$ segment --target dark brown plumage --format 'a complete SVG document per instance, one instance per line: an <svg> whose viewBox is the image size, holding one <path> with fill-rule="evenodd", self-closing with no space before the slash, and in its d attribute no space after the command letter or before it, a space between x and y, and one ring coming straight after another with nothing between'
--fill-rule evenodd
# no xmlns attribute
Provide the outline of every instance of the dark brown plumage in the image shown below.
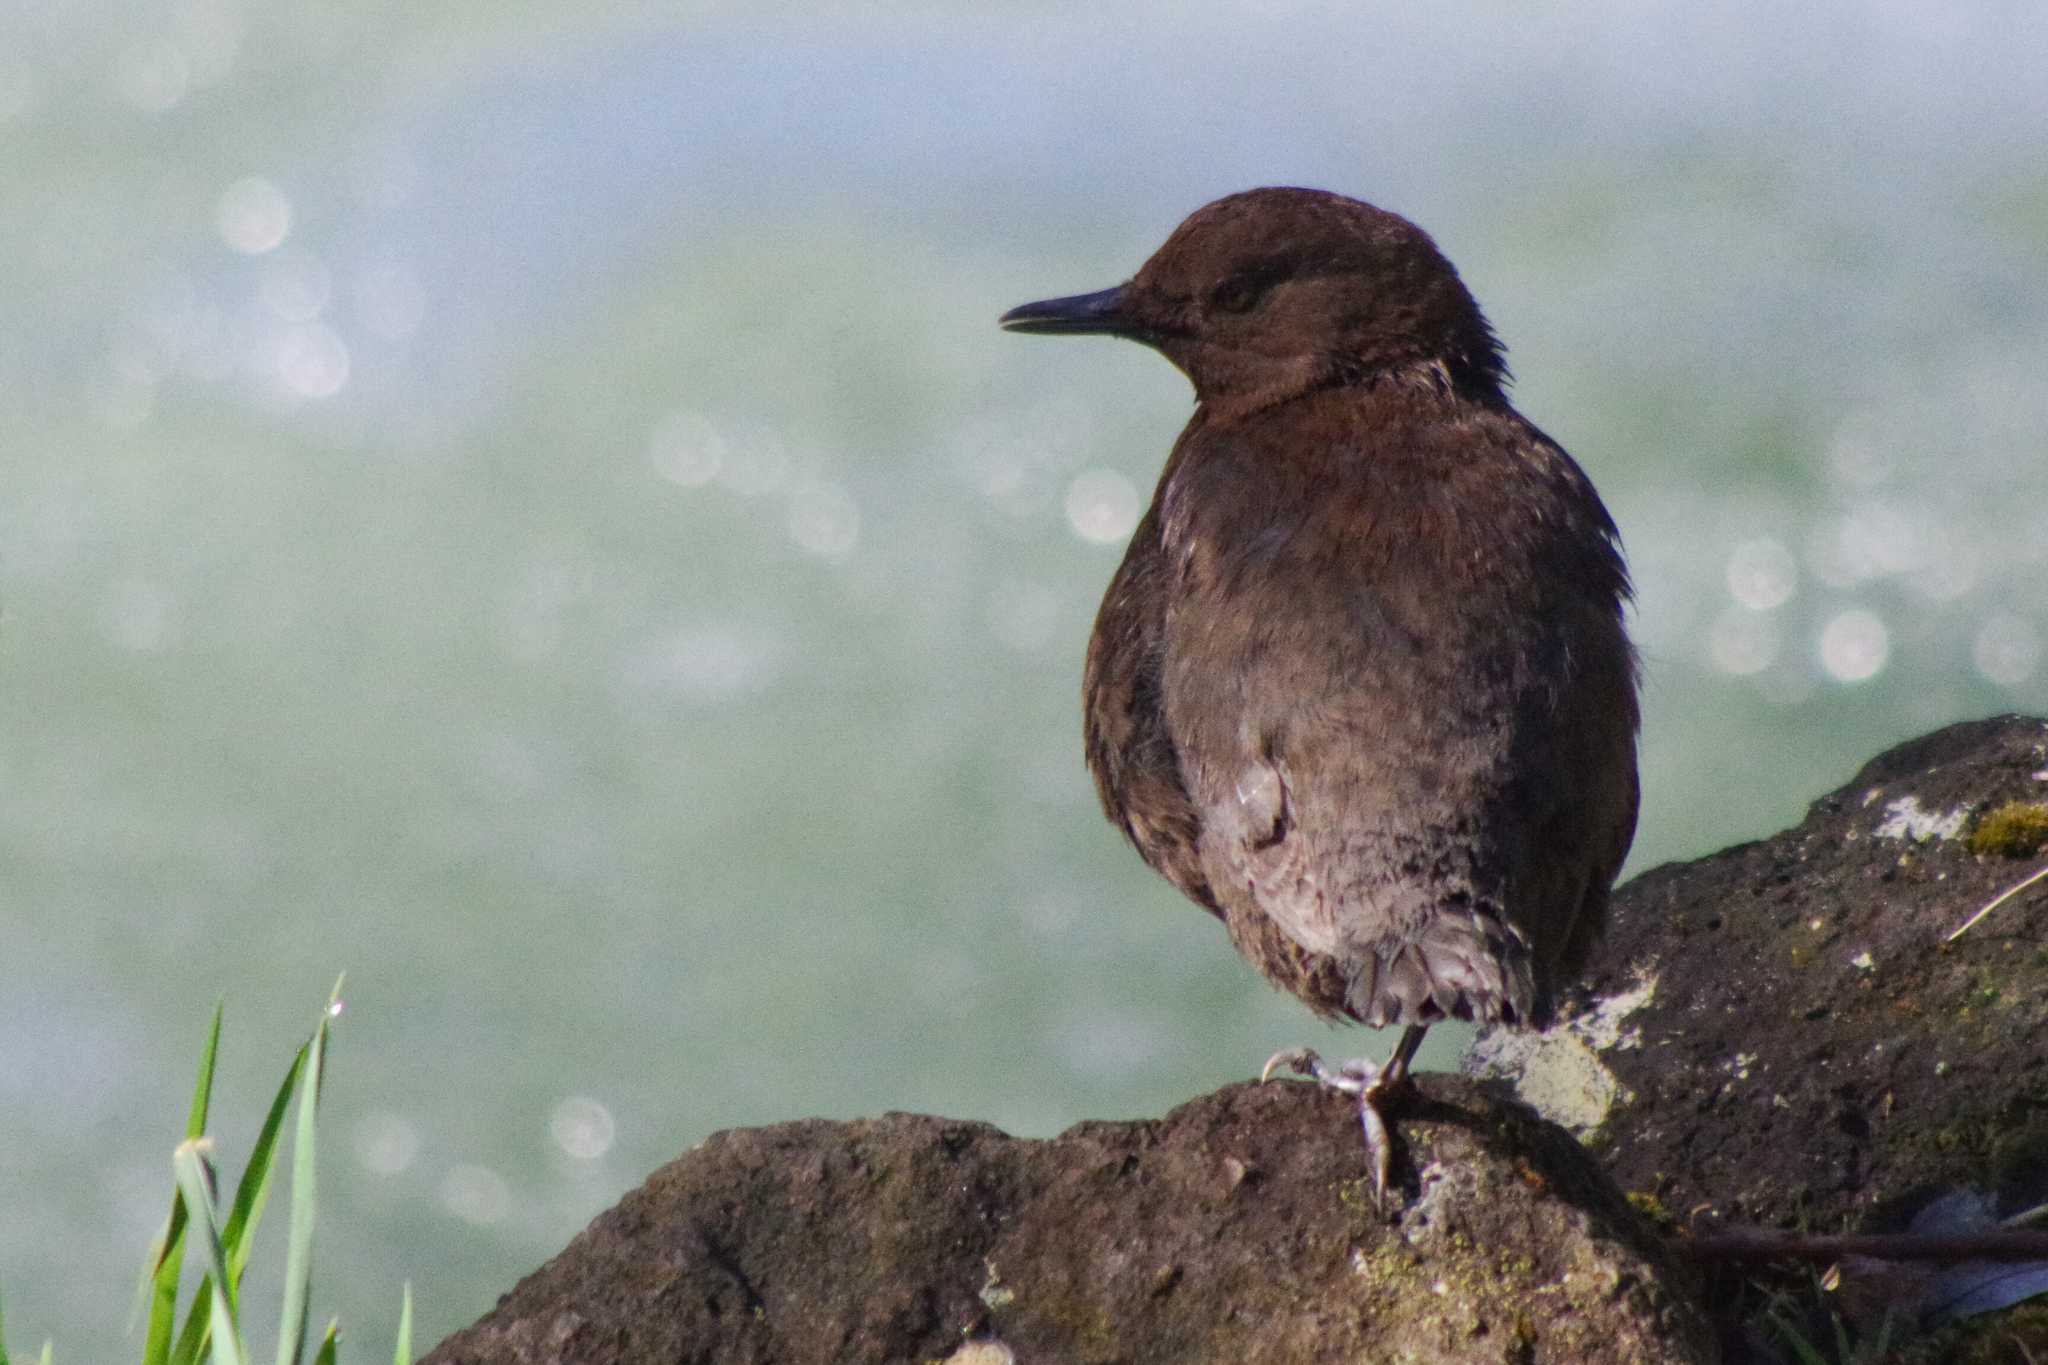
<svg viewBox="0 0 2048 1365"><path fill-rule="evenodd" d="M1107 812L1152 867L1224 922L1239 952L1320 1015L1409 1028L1390 1066L1323 1073L1310 1053L1279 1056L1360 1094L1369 1141L1378 1122L1374 1099L1401 1079L1424 1027L1448 1018L1540 1026L1594 944L1636 819L1636 667L1621 616L1629 588L1614 524L1576 463L1508 403L1501 350L1475 302L1429 237L1404 219L1342 196L1304 189L1256 189L1195 212L1123 287L1023 306L1002 318L1012 331L1113 333L1154 346L1189 376L1198 400L1099 610L1083 680L1087 759Z"/></svg>

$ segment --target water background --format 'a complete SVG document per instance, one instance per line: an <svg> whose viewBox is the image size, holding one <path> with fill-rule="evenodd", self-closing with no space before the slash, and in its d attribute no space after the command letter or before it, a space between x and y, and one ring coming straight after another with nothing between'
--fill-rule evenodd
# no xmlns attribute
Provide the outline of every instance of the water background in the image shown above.
<svg viewBox="0 0 2048 1365"><path fill-rule="evenodd" d="M1189 402L1182 379L1135 345L1004 336L992 319L1015 302L1115 284L1199 203L1257 183L1321 184L1403 211L1438 236L1508 343L1518 403L1587 466L1619 519L1636 569L1648 680L1640 867L1774 831L1880 747L1950 720L2048 706L2048 20L2037 6L1357 4L850 6L70 3L0 16L0 1072L0 1286L16 1351L52 1336L69 1362L130 1357L120 1324L168 1179L208 1006L229 997L216 1128L231 1166L337 971L351 974L327 1095L316 1313L339 1312L357 1357L386 1348L403 1279L415 1282L423 1344L471 1319L645 1173L721 1126L911 1109L1049 1135L1077 1119L1157 1114L1298 1041L1348 1047L1268 989L1101 822L1078 755L1078 660L1096 601Z"/></svg>

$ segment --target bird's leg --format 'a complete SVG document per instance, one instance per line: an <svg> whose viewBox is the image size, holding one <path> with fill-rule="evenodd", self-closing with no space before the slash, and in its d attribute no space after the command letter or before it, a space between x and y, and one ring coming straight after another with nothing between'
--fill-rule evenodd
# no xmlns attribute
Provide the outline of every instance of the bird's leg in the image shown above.
<svg viewBox="0 0 2048 1365"><path fill-rule="evenodd" d="M1429 1025L1407 1025L1387 1063L1380 1073L1380 1087L1383 1092L1397 1090L1409 1083L1409 1067L1428 1030Z"/></svg>
<svg viewBox="0 0 2048 1365"><path fill-rule="evenodd" d="M1373 1162L1375 1205L1384 1205L1391 1169L1391 1142L1380 1104L1386 1098L1410 1086L1409 1068L1427 1032L1427 1025L1407 1025L1387 1062L1358 1096L1359 1113L1368 1153Z"/></svg>
<svg viewBox="0 0 2048 1365"><path fill-rule="evenodd" d="M1286 1049L1270 1057L1261 1072L1262 1084L1283 1067L1315 1080L1321 1086L1354 1096L1372 1170L1375 1205L1383 1205L1391 1174L1391 1140L1380 1103L1409 1084L1409 1067L1427 1031L1427 1025L1408 1025L1384 1067L1367 1059L1348 1060L1332 1071L1311 1048Z"/></svg>

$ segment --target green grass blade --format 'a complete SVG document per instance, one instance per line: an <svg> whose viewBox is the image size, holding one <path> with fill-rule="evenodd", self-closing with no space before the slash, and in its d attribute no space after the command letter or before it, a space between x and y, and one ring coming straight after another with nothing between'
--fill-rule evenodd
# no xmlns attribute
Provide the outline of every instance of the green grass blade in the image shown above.
<svg viewBox="0 0 2048 1365"><path fill-rule="evenodd" d="M187 1215L182 1196L174 1187L172 1204L169 1215L151 1244L149 1256L142 1271L129 1320L129 1331L146 1304L149 1312L143 1359L145 1365L165 1365L163 1352L173 1325L182 1266Z"/></svg>
<svg viewBox="0 0 2048 1365"><path fill-rule="evenodd" d="M194 1211L194 1223L199 1227L213 1282L210 1309L213 1365L247 1365L237 1327L232 1285L228 1278L217 1215L213 1204L205 1155L204 1139L181 1142L173 1158L178 1185L188 1206Z"/></svg>
<svg viewBox="0 0 2048 1365"><path fill-rule="evenodd" d="M394 1356L394 1365L413 1365L411 1341L412 1335L413 1301L410 1282L404 1284L401 1312L398 1328Z"/></svg>
<svg viewBox="0 0 2048 1365"><path fill-rule="evenodd" d="M224 997L217 1000L211 1019L207 1040L202 1052L200 1069L189 1113L185 1137L189 1140L204 1137L209 1115L210 1099L224 1010Z"/></svg>
<svg viewBox="0 0 2048 1365"><path fill-rule="evenodd" d="M39 1357L39 1365L53 1365L54 1355L52 1342L46 1338Z"/></svg>
<svg viewBox="0 0 2048 1365"><path fill-rule="evenodd" d="M10 1358L6 1349L5 1342L4 1313L0 1313L0 1365L10 1365ZM53 1343L46 1339L42 1347L39 1359L41 1365L51 1365L53 1358Z"/></svg>
<svg viewBox="0 0 2048 1365"><path fill-rule="evenodd" d="M155 1303L159 1277L162 1273L175 1236L178 1240L178 1260L182 1260L182 1238L184 1226L184 1213L182 1197L173 1187L172 1211L151 1240L145 1262L140 1271L125 1330L132 1333L136 1324ZM161 1365L161 1361L145 1348L144 1365ZM175 1270L172 1291L175 1299Z"/></svg>
<svg viewBox="0 0 2048 1365"><path fill-rule="evenodd" d="M144 1288L138 1293L138 1305L145 1297L150 1307L143 1357L144 1365L168 1365L181 1271L187 1212L182 1196L174 1191L172 1209L143 1278ZM224 1010L224 998L216 1000L202 1054L185 1132L188 1141L203 1137L208 1119Z"/></svg>
<svg viewBox="0 0 2048 1365"><path fill-rule="evenodd" d="M254 1244L255 1234L270 1193L277 1164L277 1141L293 1095L297 1092L311 1044L310 1040L300 1046L273 1100L237 1190L236 1197L221 1237L233 1288L237 1296ZM162 1365L196 1365L203 1355L211 1333L207 1304L209 1277L201 1285L175 1346Z"/></svg>
<svg viewBox="0 0 2048 1365"><path fill-rule="evenodd" d="M314 1365L336 1365L338 1346L338 1319L331 1319L315 1357Z"/></svg>
<svg viewBox="0 0 2048 1365"><path fill-rule="evenodd" d="M291 1100L300 1085L311 1043L300 1046L275 1096L254 1145L223 1232L223 1242L235 1286L238 1291L253 1247L255 1233L269 1196L277 1164L277 1142Z"/></svg>
<svg viewBox="0 0 2048 1365"><path fill-rule="evenodd" d="M189 1307L184 1327L171 1351L168 1365L197 1365L204 1357L210 1338L211 1275L203 1275L200 1281L193 1302Z"/></svg>
<svg viewBox="0 0 2048 1365"><path fill-rule="evenodd" d="M315 1122L331 1020L339 1013L343 976L338 979L311 1042L299 1094L293 1151L290 1226L277 1351L277 1365L300 1365L303 1355L306 1313L311 1277L311 1250L316 1208Z"/></svg>
<svg viewBox="0 0 2048 1365"><path fill-rule="evenodd" d="M1793 1352L1800 1365L1830 1365L1816 1346L1806 1338L1791 1314L1774 1305L1766 1314L1766 1320L1775 1331L1780 1342Z"/></svg>

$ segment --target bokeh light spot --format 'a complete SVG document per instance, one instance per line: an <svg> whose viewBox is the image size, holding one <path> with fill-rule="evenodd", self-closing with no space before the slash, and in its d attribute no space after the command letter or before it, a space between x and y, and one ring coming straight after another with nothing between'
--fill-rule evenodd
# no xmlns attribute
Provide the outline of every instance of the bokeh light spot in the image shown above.
<svg viewBox="0 0 2048 1365"><path fill-rule="evenodd" d="M2041 661L2043 649L2040 633L2030 621L2002 611L1988 619L1977 633L1972 650L1973 661L1980 674L1990 681L2003 686L2016 686L2033 676Z"/></svg>
<svg viewBox="0 0 2048 1365"><path fill-rule="evenodd" d="M415 1124L391 1111L378 1111L368 1115L357 1124L355 1132L355 1150L360 1165L370 1173L387 1177L401 1174L411 1166L419 1151L420 1139Z"/></svg>
<svg viewBox="0 0 2048 1365"><path fill-rule="evenodd" d="M510 1210L511 1192L503 1177L490 1167L467 1163L454 1166L440 1183L438 1194L441 1204L447 1211L472 1224L487 1225L502 1221Z"/></svg>
<svg viewBox="0 0 2048 1365"><path fill-rule="evenodd" d="M566 1155L579 1160L594 1160L606 1155L615 1140L616 1128L612 1113L602 1103L588 1096L574 1095L562 1099L554 1108L549 1121L550 1137Z"/></svg>
<svg viewBox="0 0 2048 1365"><path fill-rule="evenodd" d="M1073 1073L1097 1081L1113 1078L1127 1078L1153 1061L1166 1049L1168 1034L1157 1020L1117 1008L1106 1007L1083 1012L1059 1028L1053 1044L1062 1060Z"/></svg>
<svg viewBox="0 0 2048 1365"><path fill-rule="evenodd" d="M131 107L148 114L165 113L185 100L191 84L191 68L184 52L175 45L158 41L138 43L125 49L114 61L112 82L117 95Z"/></svg>
<svg viewBox="0 0 2048 1365"><path fill-rule="evenodd" d="M694 411L680 410L664 418L656 427L649 441L648 456L650 464L661 477L680 487L698 487L709 483L721 474L726 460L727 446L722 434L704 417Z"/></svg>
<svg viewBox="0 0 2048 1365"><path fill-rule="evenodd" d="M1095 468L1077 475L1069 484L1065 499L1065 513L1070 526L1081 539L1100 544L1114 543L1126 537L1135 525L1140 512L1137 490L1127 477L1114 470Z"/></svg>
<svg viewBox="0 0 2048 1365"><path fill-rule="evenodd" d="M840 559L851 553L858 541L860 525L859 507L844 489L828 481L812 481L801 485L791 497L787 525L790 538L806 553L825 559Z"/></svg>
<svg viewBox="0 0 2048 1365"><path fill-rule="evenodd" d="M315 322L294 327L285 333L276 350L276 370L279 378L288 390L302 398L321 399L334 396L346 385L350 371L350 357L346 345L334 331L323 324Z"/></svg>
<svg viewBox="0 0 2048 1365"><path fill-rule="evenodd" d="M1720 615L1709 632L1708 650L1711 663L1720 672L1741 676L1754 675L1769 667L1776 659L1779 646L1778 628L1771 618L1737 607L1730 607Z"/></svg>
<svg viewBox="0 0 2048 1365"><path fill-rule="evenodd" d="M293 213L290 201L274 183L259 177L247 177L233 183L225 190L217 204L216 221L220 235L229 247L244 254L261 255L277 249L291 232Z"/></svg>
<svg viewBox="0 0 2048 1365"><path fill-rule="evenodd" d="M1790 599L1797 587L1797 563L1789 549L1775 539L1759 538L1737 545L1729 556L1725 572L1728 590L1737 603L1754 611L1766 611L1776 608Z"/></svg>
<svg viewBox="0 0 2048 1365"><path fill-rule="evenodd" d="M1819 639L1819 657L1823 670L1837 682L1858 683L1874 677L1887 665L1889 649L1889 632L1883 621L1873 612L1863 609L1852 609L1838 614L1825 625Z"/></svg>

